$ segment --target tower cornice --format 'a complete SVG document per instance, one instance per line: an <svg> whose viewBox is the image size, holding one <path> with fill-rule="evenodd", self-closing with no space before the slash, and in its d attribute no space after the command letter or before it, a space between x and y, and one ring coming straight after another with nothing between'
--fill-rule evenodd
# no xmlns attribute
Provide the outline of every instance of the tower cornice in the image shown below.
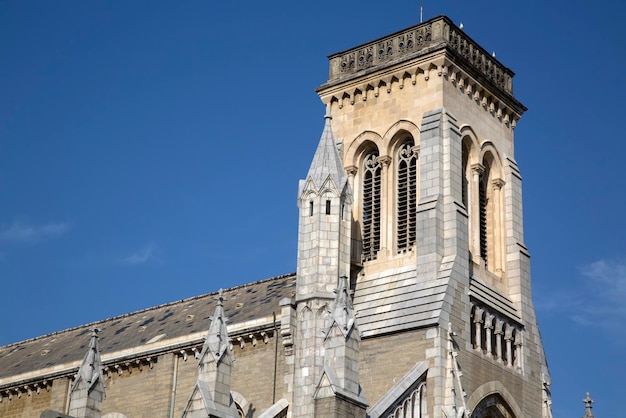
<svg viewBox="0 0 626 418"><path fill-rule="evenodd" d="M393 34L329 56L330 67L328 81L316 89L325 104L337 101L340 108L348 104L353 105L358 101L366 101L368 97L377 97L385 92L389 94L395 89L402 89L409 84L415 86L419 76L426 81L436 76L442 77L452 84L478 105L491 113L509 127L514 128L518 119L528 109L514 97L512 81L514 73L481 47L445 16L440 16Z"/></svg>
<svg viewBox="0 0 626 418"><path fill-rule="evenodd" d="M463 59L493 82L498 87L509 95L513 95L512 79L515 73L505 66L453 23L451 19L444 15L440 15L427 21L360 45L350 49L329 55L329 76L326 85L342 82L348 79L381 69L415 57L428 54L443 48L447 48Z"/></svg>

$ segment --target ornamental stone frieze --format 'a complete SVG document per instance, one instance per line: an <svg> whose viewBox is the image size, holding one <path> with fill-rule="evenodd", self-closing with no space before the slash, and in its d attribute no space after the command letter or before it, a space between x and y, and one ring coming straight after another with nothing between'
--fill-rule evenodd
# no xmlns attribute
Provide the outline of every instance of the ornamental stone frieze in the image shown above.
<svg viewBox="0 0 626 418"><path fill-rule="evenodd" d="M512 97L513 91L512 80L514 73L503 65L495 58L495 54L490 54L476 43L446 16L439 16L404 30L342 52L335 53L329 57L329 74L327 85L345 81L361 74L380 70L401 61L405 62L411 59L445 47L454 57L461 58L474 71L481 75L505 94Z"/></svg>

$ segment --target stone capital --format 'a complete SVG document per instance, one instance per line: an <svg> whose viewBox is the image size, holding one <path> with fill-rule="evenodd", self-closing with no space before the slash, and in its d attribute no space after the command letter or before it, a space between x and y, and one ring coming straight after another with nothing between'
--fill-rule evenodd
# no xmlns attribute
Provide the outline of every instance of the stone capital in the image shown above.
<svg viewBox="0 0 626 418"><path fill-rule="evenodd" d="M497 178L492 181L492 185L494 190L500 190L506 183L504 180Z"/></svg>
<svg viewBox="0 0 626 418"><path fill-rule="evenodd" d="M481 308L477 308L475 311L473 320L474 320L475 323L482 323L483 321L483 314L484 310Z"/></svg>
<svg viewBox="0 0 626 418"><path fill-rule="evenodd" d="M505 330L505 340L509 341L513 339L512 335L513 329L511 326L507 326Z"/></svg>
<svg viewBox="0 0 626 418"><path fill-rule="evenodd" d="M493 323L494 315L487 313L485 316L485 328L493 329Z"/></svg>
<svg viewBox="0 0 626 418"><path fill-rule="evenodd" d="M357 174L358 170L358 167L353 165L351 165L344 168L349 177L353 177Z"/></svg>
<svg viewBox="0 0 626 418"><path fill-rule="evenodd" d="M471 164L471 169L474 174L480 175L484 173L485 172L485 168L484 165L480 164L481 163Z"/></svg>
<svg viewBox="0 0 626 418"><path fill-rule="evenodd" d="M385 167L388 167L390 164L392 160L392 158L391 157L387 155L382 155L384 156L380 156L375 160L380 163Z"/></svg>
<svg viewBox="0 0 626 418"><path fill-rule="evenodd" d="M493 332L497 335L499 335L503 333L503 327L504 323L502 319L496 318L495 327L495 331Z"/></svg>

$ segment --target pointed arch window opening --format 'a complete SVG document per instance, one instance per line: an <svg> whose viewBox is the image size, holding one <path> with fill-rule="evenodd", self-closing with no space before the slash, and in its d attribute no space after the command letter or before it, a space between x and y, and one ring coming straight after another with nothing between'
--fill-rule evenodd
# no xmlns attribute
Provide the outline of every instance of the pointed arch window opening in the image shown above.
<svg viewBox="0 0 626 418"><path fill-rule="evenodd" d="M399 149L396 177L397 184L396 185L396 244L398 253L405 252L415 244L416 238L417 214L417 152L414 146L414 141L411 139L405 142Z"/></svg>
<svg viewBox="0 0 626 418"><path fill-rule="evenodd" d="M403 399L399 403L392 411L391 413L383 415L386 418L422 418L426 417L427 411L426 383L421 383L418 387L411 392Z"/></svg>
<svg viewBox="0 0 626 418"><path fill-rule="evenodd" d="M364 261L375 260L381 245L381 176L382 166L378 159L378 152L374 151L367 155L364 161L362 188L362 240L363 238L362 246L363 250L362 255Z"/></svg>

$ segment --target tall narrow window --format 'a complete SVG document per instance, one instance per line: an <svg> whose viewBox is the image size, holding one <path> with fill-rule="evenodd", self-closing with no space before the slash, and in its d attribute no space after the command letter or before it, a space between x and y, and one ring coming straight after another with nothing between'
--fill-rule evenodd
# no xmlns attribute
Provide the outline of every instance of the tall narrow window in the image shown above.
<svg viewBox="0 0 626 418"><path fill-rule="evenodd" d="M403 252L413 246L416 238L417 196L417 153L415 152L413 140L411 139L403 144L399 150L396 176L397 182L396 188L397 192L396 223L397 248L398 252Z"/></svg>
<svg viewBox="0 0 626 418"><path fill-rule="evenodd" d="M488 171L486 171L480 175L479 184L479 228L480 250L480 255L486 266L487 264L488 253L487 230L487 215L488 195L487 191L488 185Z"/></svg>
<svg viewBox="0 0 626 418"><path fill-rule="evenodd" d="M469 161L469 147L465 140L464 140L462 144L462 175L461 179L462 193L462 202L467 210L469 211L469 180L469 169L468 165Z"/></svg>
<svg viewBox="0 0 626 418"><path fill-rule="evenodd" d="M381 164L377 159L379 154L375 151L366 156L364 163L362 186L362 194L363 198L362 205L362 221L363 257L364 261L376 259L380 246L381 206Z"/></svg>

